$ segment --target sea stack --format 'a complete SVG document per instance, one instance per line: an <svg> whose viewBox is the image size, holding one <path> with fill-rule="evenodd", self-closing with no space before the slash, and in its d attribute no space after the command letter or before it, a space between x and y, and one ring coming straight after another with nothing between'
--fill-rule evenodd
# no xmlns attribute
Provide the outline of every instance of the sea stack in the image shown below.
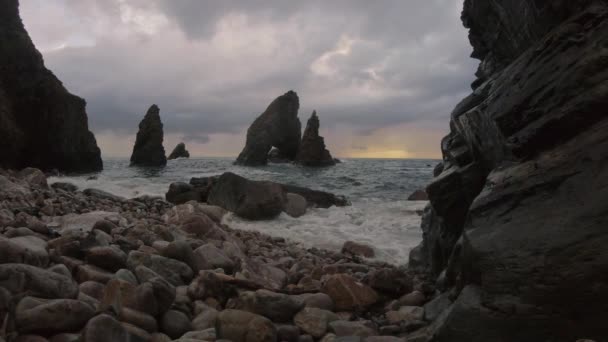
<svg viewBox="0 0 608 342"><path fill-rule="evenodd" d="M299 149L301 138L301 124L298 117L299 103L298 95L294 91L290 91L274 100L268 107L253 123L249 128L247 134L246 146L237 158L236 164L250 166L255 166L266 165L268 161L268 155L273 147L279 150L280 158L294 161L297 155Z"/></svg>
<svg viewBox="0 0 608 342"><path fill-rule="evenodd" d="M167 162L163 145L163 125L160 116L160 108L156 105L152 105L147 112L144 118L139 125L139 129L131 158L131 165L138 166L164 166Z"/></svg>
<svg viewBox="0 0 608 342"><path fill-rule="evenodd" d="M89 130L87 114L85 110L86 103L83 99L69 93L51 71L46 68L41 54L37 50L26 31L19 15L19 5L17 0L0 0L0 167L18 169L26 167L35 167L44 170L58 170L64 172L88 172L101 170L103 166L99 149L94 136Z"/></svg>
<svg viewBox="0 0 608 342"><path fill-rule="evenodd" d="M180 142L173 150L169 156L167 160L171 160L179 158L188 158L191 156L190 155L186 148L184 143Z"/></svg>
<svg viewBox="0 0 608 342"><path fill-rule="evenodd" d="M426 189L430 202L422 218L423 244L410 253L410 268L426 270L441 293L426 306L425 318L433 322L425 333L433 341L548 341L605 340L608 335L608 289L608 201L608 52L608 5L606 1L466 0L462 15L473 49L473 56L481 61L471 95L459 103L451 114L450 134L442 140L443 166L437 168L436 177Z"/></svg>
<svg viewBox="0 0 608 342"><path fill-rule="evenodd" d="M319 129L320 123L316 111L314 111L307 123L302 139L299 152L297 158L297 162L303 166L318 167L330 166L335 165L335 161L330 152L326 148L324 141L324 138L319 135Z"/></svg>

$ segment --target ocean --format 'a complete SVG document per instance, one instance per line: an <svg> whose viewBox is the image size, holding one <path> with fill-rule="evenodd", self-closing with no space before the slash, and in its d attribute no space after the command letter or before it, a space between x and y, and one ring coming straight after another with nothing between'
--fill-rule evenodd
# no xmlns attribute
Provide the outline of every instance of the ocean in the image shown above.
<svg viewBox="0 0 608 342"><path fill-rule="evenodd" d="M347 159L333 167L316 169L302 167L291 164L270 164L264 167L246 167L233 165L234 158L194 158L172 160L163 168L149 168L129 167L128 159L104 159L104 171L98 173L75 176L50 177L49 183L60 181L70 182L82 189L95 188L128 198L145 195L164 196L171 182L188 182L190 178L216 175L229 171L253 180L267 180L307 187L346 196L353 205L347 207L309 210L307 214L299 218L293 218L283 214L274 220L255 222L247 221L230 214L225 217L225 223L236 229L259 231L274 236L282 237L298 243L307 248L314 247L338 251L344 242L349 240L373 246L376 251L376 259L394 264L407 264L409 251L422 240L419 212L427 205L425 201L407 201L407 197L416 190L424 187L432 178L432 171L438 160L390 159Z"/></svg>

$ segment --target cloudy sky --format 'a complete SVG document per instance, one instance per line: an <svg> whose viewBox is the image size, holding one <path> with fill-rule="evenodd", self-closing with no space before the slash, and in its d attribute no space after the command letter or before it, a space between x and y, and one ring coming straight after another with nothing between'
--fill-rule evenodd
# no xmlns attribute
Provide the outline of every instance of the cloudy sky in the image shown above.
<svg viewBox="0 0 608 342"><path fill-rule="evenodd" d="M256 0L21 0L21 14L32 39L45 58L46 65L61 79L69 90L87 100L90 127L94 131L104 156L129 156L139 122L150 104L158 103L165 128L165 148L170 151L179 141L184 141L194 156L236 156L243 146L246 129L274 98L293 88L300 96L300 118L304 124L315 108L321 120L321 132L333 154L342 157L440 157L439 140L447 132L449 114L457 102L468 94L477 62L469 58L471 49L459 18L462 0L314 0L308 1Z"/></svg>

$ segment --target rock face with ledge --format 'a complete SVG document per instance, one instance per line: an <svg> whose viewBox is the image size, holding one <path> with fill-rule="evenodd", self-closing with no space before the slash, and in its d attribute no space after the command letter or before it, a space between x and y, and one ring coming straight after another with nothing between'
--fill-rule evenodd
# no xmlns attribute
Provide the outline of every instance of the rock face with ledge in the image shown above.
<svg viewBox="0 0 608 342"><path fill-rule="evenodd" d="M473 93L456 106L451 116L450 134L442 140L443 166L427 189L430 201L423 218L423 243L410 254L410 268L424 269L437 279L437 286L453 303L439 313L426 334L430 341L572 341L582 338L601 340L608 336L608 327L603 321L608 315L608 229L608 115L608 6L605 1L568 1L498 0L494 1L466 0L462 17L474 49L473 56L481 60Z"/></svg>
<svg viewBox="0 0 608 342"><path fill-rule="evenodd" d="M42 55L37 51L24 27L19 15L19 5L17 0L0 0L0 77L0 167L20 169L29 166L47 170L56 169L65 172L88 172L101 170L103 166L99 150L94 135L89 131L85 100L69 93L55 75L45 67Z"/></svg>
<svg viewBox="0 0 608 342"><path fill-rule="evenodd" d="M280 151L281 158L293 161L296 157L300 146L301 136L301 124L298 117L299 103L298 95L294 91L290 91L276 99L269 105L265 112L260 115L249 128L247 134L246 146L237 158L236 164L250 166L257 166L267 164L269 151L274 147Z"/></svg>
<svg viewBox="0 0 608 342"><path fill-rule="evenodd" d="M152 105L147 112L144 118L139 125L139 129L131 158L131 165L138 166L164 166L167 162L163 145L163 125L160 116L160 108L156 105Z"/></svg>
<svg viewBox="0 0 608 342"><path fill-rule="evenodd" d="M335 161L328 150L326 148L324 138L319 135L319 129L320 123L316 111L314 111L307 123L306 129L305 129L297 158L298 163L304 166L319 167L335 165Z"/></svg>
<svg viewBox="0 0 608 342"><path fill-rule="evenodd" d="M171 153L168 158L168 160L171 160L179 158L188 158L191 156L190 155L186 148L184 143L180 142L174 149Z"/></svg>

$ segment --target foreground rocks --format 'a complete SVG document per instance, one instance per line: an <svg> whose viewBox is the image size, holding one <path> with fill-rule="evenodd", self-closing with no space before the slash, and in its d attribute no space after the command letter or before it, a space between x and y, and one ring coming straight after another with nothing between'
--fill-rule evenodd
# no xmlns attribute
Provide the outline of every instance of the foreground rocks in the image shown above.
<svg viewBox="0 0 608 342"><path fill-rule="evenodd" d="M180 142L173 150L167 159L171 160L179 158L189 158L190 156L189 152L188 152L184 143Z"/></svg>
<svg viewBox="0 0 608 342"><path fill-rule="evenodd" d="M20 168L32 166L48 171L57 170L64 172L88 172L101 170L103 165L98 147L94 136L89 130L84 100L68 92L60 81L45 67L42 56L36 49L26 31L19 15L18 0L1 0L0 5L1 10L0 17L0 94L0 167L11 168Z"/></svg>
<svg viewBox="0 0 608 342"><path fill-rule="evenodd" d="M163 145L163 125L160 116L160 108L156 105L152 105L148 110L144 118L139 125L136 140L130 160L132 165L139 166L164 166L167 162Z"/></svg>
<svg viewBox="0 0 608 342"><path fill-rule="evenodd" d="M293 243L253 232L237 231L221 224L225 209L195 202L172 206L160 199L144 197L128 200L98 191L80 191L66 184L48 185L41 171L32 169L25 172L0 172L0 263L0 321L4 322L0 337L7 341L72 341L82 339L86 341L212 341L221 339L235 341L309 341L361 337L373 341L383 335L398 340L407 337L414 328L426 327L423 308L431 288L422 278L403 269L370 260L364 261L350 252L345 254L315 249L304 249ZM429 303L430 317L434 317L444 302Z"/></svg>
<svg viewBox="0 0 608 342"><path fill-rule="evenodd" d="M269 153L273 147L279 150L278 158L285 159L292 161L296 158L300 145L301 137L301 124L298 117L299 103L298 95L294 91L290 91L275 99L268 107L253 123L249 128L247 132L246 146L237 158L236 163L242 165L253 166L266 165Z"/></svg>
<svg viewBox="0 0 608 342"><path fill-rule="evenodd" d="M608 71L605 51L597 47L608 45L608 5L601 1L538 2L530 0L489 2L466 0L463 15L464 24L469 28L474 57L481 60L473 93L456 106L452 114L450 134L442 141L443 163L427 190L430 201L423 218L424 242L410 255L410 267L425 270L435 278L440 294L425 307L425 319L435 321L419 338L433 341L574 341L583 337L600 341L608 337L608 328L601 318L608 316L608 279L604 276L608 267L608 239L606 207L607 187L608 124L604 110L608 104Z"/></svg>
<svg viewBox="0 0 608 342"><path fill-rule="evenodd" d="M319 135L319 129L320 123L316 111L314 111L307 123L302 139L296 161L303 166L317 167L330 166L335 165L334 159L326 148L324 138Z"/></svg>
<svg viewBox="0 0 608 342"><path fill-rule="evenodd" d="M189 183L176 182L170 185L169 190L166 194L166 200L175 204L181 204L191 201L203 202L226 209L244 218L255 220L264 219L270 219L285 211L289 216L298 217L304 215L309 207L328 208L332 206L345 206L350 204L346 198L329 193L291 185L287 185L268 181L252 181L232 173L228 172L218 176L203 178L192 178Z"/></svg>

